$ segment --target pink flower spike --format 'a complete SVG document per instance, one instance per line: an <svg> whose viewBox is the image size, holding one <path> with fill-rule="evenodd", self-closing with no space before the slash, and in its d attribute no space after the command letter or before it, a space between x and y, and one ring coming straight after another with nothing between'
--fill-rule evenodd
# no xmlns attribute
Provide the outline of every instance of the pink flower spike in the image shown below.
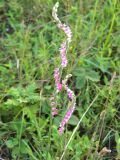
<svg viewBox="0 0 120 160"><path fill-rule="evenodd" d="M60 92L62 89L62 84L60 83L58 85L57 83L57 88Z"/></svg>
<svg viewBox="0 0 120 160"><path fill-rule="evenodd" d="M60 82L60 77L59 68L55 68L54 73L54 77L56 86L57 92L60 92L62 89L62 84Z"/></svg>
<svg viewBox="0 0 120 160"><path fill-rule="evenodd" d="M60 23L58 24L58 28L62 29L65 33L66 34L68 43L70 43L72 38L72 33L70 27L64 24Z"/></svg>
<svg viewBox="0 0 120 160"><path fill-rule="evenodd" d="M65 128L65 126L68 122L72 115L75 109L76 102L76 98L74 92L68 87L67 82L69 77L71 77L71 75L70 74L66 76L67 77L63 80L61 79L62 75L62 70L67 66L68 62L67 55L67 51L72 38L72 33L71 28L67 25L62 23L59 18L57 12L59 5L58 1L54 6L52 11L52 15L55 21L56 23L57 21L57 27L63 31L66 37L65 41L61 44L59 51L60 51L61 65L59 68L55 68L54 73L55 86L56 88L55 94L56 94L62 90L63 87L67 93L68 98L69 96L70 106L67 111L59 126L58 131L60 135L64 132ZM57 115L58 113L58 111L56 107L57 106L57 102L56 104L58 98L57 97L59 96L55 96L55 103L56 103L54 106L54 99L51 101L52 105L52 112L51 112L53 116ZM59 70L60 67L60 72Z"/></svg>
<svg viewBox="0 0 120 160"><path fill-rule="evenodd" d="M60 124L60 126L59 130L58 130L60 134L62 134L64 130L64 126L67 124L73 113L75 109L75 102L72 107L70 107L68 111L64 117Z"/></svg>
<svg viewBox="0 0 120 160"><path fill-rule="evenodd" d="M61 64L62 68L65 68L67 65L68 61L66 55L66 42L63 42L61 45L60 52L61 60Z"/></svg>

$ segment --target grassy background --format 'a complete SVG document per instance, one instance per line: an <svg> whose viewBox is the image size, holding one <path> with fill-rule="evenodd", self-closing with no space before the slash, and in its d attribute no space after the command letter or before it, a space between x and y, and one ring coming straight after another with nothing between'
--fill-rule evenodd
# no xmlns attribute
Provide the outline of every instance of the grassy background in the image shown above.
<svg viewBox="0 0 120 160"><path fill-rule="evenodd" d="M54 68L60 64L59 51L60 45L64 38L64 34L56 26L51 15L52 8L56 1L52 0L1 0L0 3L0 156L6 160L59 160L64 150L64 148L80 118L93 100L97 94L98 97L82 121L79 127L65 153L64 160L116 160L120 159L120 97L120 10L120 5L119 0L72 0L60 1L59 16L62 22L70 25L73 34L73 38L67 55L69 62L69 66L64 70L63 77L70 72L73 76L70 80L70 86L75 92L77 99L77 108L68 125L64 134L60 136L57 131L59 124L66 110L68 101L64 93L59 96L58 106L60 107L60 115L52 120L50 113L51 108L49 98L54 93L54 85L53 72ZM104 147L112 151L108 154Z"/></svg>

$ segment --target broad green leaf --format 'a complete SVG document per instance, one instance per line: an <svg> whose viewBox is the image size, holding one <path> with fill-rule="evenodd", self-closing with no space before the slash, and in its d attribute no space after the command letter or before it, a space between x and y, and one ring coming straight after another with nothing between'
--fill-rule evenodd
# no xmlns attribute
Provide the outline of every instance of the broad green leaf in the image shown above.
<svg viewBox="0 0 120 160"><path fill-rule="evenodd" d="M68 124L73 125L77 125L77 124L79 120L75 115L72 115L68 123Z"/></svg>
<svg viewBox="0 0 120 160"><path fill-rule="evenodd" d="M83 67L79 68L78 68L73 71L73 75L78 76L76 77L80 76L80 77L85 75L85 68L81 68Z"/></svg>
<svg viewBox="0 0 120 160"><path fill-rule="evenodd" d="M85 77L77 77L76 80L76 88L79 89L83 88L85 84L86 80Z"/></svg>
<svg viewBox="0 0 120 160"><path fill-rule="evenodd" d="M12 148L16 146L18 144L18 140L15 138L11 139L10 138L7 142L6 140L6 144L8 148Z"/></svg>
<svg viewBox="0 0 120 160"><path fill-rule="evenodd" d="M86 73L86 79L88 79L94 82L98 82L100 78L98 72L92 71L90 71Z"/></svg>

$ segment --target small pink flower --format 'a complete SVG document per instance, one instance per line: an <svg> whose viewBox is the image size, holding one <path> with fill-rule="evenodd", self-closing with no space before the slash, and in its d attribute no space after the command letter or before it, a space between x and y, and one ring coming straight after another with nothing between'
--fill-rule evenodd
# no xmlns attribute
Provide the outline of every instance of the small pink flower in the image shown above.
<svg viewBox="0 0 120 160"><path fill-rule="evenodd" d="M72 33L70 27L65 24L59 23L58 26L58 28L62 29L65 33L66 34L68 43L70 43L72 38Z"/></svg>
<svg viewBox="0 0 120 160"><path fill-rule="evenodd" d="M61 135L64 131L64 127L68 122L72 115L75 109L75 102L72 107L70 107L68 111L64 117L60 124L60 129L59 127L58 131Z"/></svg>
<svg viewBox="0 0 120 160"><path fill-rule="evenodd" d="M52 109L52 116L54 116L58 115L58 109L54 107Z"/></svg>
<svg viewBox="0 0 120 160"><path fill-rule="evenodd" d="M58 112L54 111L53 113L52 111L52 116L54 116L58 115Z"/></svg>
<svg viewBox="0 0 120 160"><path fill-rule="evenodd" d="M62 89L62 84L60 83L57 84L57 88L60 92Z"/></svg>
<svg viewBox="0 0 120 160"><path fill-rule="evenodd" d="M50 101L54 100L54 97L53 96L49 98Z"/></svg>
<svg viewBox="0 0 120 160"><path fill-rule="evenodd" d="M60 92L62 89L62 84L60 82L60 77L59 68L55 68L54 73L54 77L57 90L57 92Z"/></svg>
<svg viewBox="0 0 120 160"><path fill-rule="evenodd" d="M66 42L63 42L61 45L60 52L61 60L61 64L62 68L66 67L68 62L66 55Z"/></svg>
<svg viewBox="0 0 120 160"><path fill-rule="evenodd" d="M64 127L60 127L58 130L59 134L61 135L64 131Z"/></svg>
<svg viewBox="0 0 120 160"><path fill-rule="evenodd" d="M68 87L66 88L68 96L71 100L74 98L74 92L70 89Z"/></svg>

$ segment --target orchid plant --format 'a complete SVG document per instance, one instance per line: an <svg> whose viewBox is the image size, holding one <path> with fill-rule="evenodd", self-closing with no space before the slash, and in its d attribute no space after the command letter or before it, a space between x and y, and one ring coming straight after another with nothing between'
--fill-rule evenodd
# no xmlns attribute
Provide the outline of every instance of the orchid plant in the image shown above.
<svg viewBox="0 0 120 160"><path fill-rule="evenodd" d="M54 77L56 89L56 94L57 94L63 90L63 88L66 92L70 101L70 105L65 115L60 123L60 125L58 131L61 135L63 133L65 129L65 125L67 124L73 113L75 109L76 103L76 98L74 92L68 87L67 83L68 79L72 76L71 74L67 75L63 81L62 78L62 71L66 66L67 68L68 62L67 55L67 51L72 38L72 33L70 27L65 24L62 23L58 17L57 12L59 5L58 1L54 6L52 11L52 15L54 19L57 24L57 27L62 30L63 30L66 36L66 38L61 45L60 50L61 65L54 69ZM52 96L50 99L52 108L52 112L51 112L53 117L57 115L58 115L57 103L56 102L55 96Z"/></svg>

